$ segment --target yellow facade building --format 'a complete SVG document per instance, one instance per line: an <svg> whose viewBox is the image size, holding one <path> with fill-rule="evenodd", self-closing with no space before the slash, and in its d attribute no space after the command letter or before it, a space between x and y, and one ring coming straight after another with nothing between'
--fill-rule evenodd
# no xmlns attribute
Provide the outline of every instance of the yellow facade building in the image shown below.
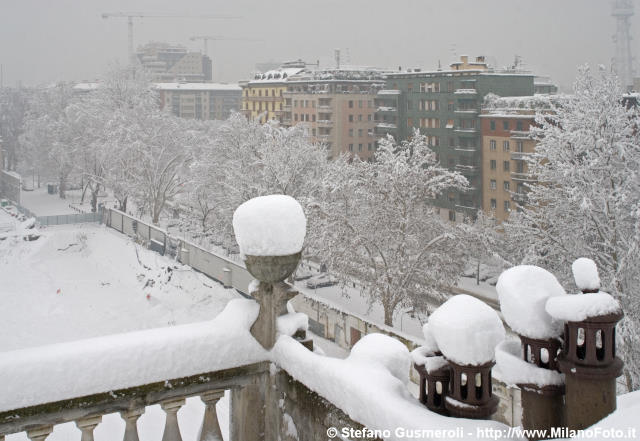
<svg viewBox="0 0 640 441"><path fill-rule="evenodd" d="M278 69L256 74L252 80L241 82L240 85L242 89L242 112L249 120L258 120L262 123L273 120L282 121L285 110L285 104L284 94L287 90L287 83L290 76L298 74L305 70L305 62L297 61L284 64Z"/></svg>

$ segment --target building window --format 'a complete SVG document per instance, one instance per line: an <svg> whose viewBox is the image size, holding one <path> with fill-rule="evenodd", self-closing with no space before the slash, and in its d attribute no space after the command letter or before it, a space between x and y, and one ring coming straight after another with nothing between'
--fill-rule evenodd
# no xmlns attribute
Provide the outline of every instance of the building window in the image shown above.
<svg viewBox="0 0 640 441"><path fill-rule="evenodd" d="M497 207L497 203L496 199L491 199L490 202L490 206L492 210L495 210Z"/></svg>
<svg viewBox="0 0 640 441"><path fill-rule="evenodd" d="M508 152L510 149L510 145L508 139L507 141L503 141L503 150L504 152Z"/></svg>
<svg viewBox="0 0 640 441"><path fill-rule="evenodd" d="M490 182L490 186L491 190L496 190L497 185L496 184L496 180L493 180L493 178Z"/></svg>
<svg viewBox="0 0 640 441"><path fill-rule="evenodd" d="M520 161L516 161L516 172L519 173L524 173L524 161L518 160Z"/></svg>
<svg viewBox="0 0 640 441"><path fill-rule="evenodd" d="M455 222L456 218L456 215L455 211L451 210L449 210L448 217L449 217L449 221Z"/></svg>
<svg viewBox="0 0 640 441"><path fill-rule="evenodd" d="M519 131L523 131L523 122L521 121L517 121L516 124L516 130Z"/></svg>
<svg viewBox="0 0 640 441"><path fill-rule="evenodd" d="M496 160L490 160L490 169L492 170L496 170L497 166L496 165Z"/></svg>
<svg viewBox="0 0 640 441"><path fill-rule="evenodd" d="M505 130L509 130L509 122L508 120L504 120L503 123L503 129Z"/></svg>
<svg viewBox="0 0 640 441"><path fill-rule="evenodd" d="M372 143L368 143L368 151L372 151L373 148Z"/></svg>
<svg viewBox="0 0 640 441"><path fill-rule="evenodd" d="M510 210L510 201L506 200L504 202L504 210L505 212L509 212Z"/></svg>
<svg viewBox="0 0 640 441"><path fill-rule="evenodd" d="M503 170L508 172L510 169L510 162L508 161L504 161L503 164Z"/></svg>
<svg viewBox="0 0 640 441"><path fill-rule="evenodd" d="M359 143L358 146L358 151L361 152L362 152L363 148L363 144L361 143Z"/></svg>
<svg viewBox="0 0 640 441"><path fill-rule="evenodd" d="M372 121L372 114L368 114L367 117L368 121Z"/></svg>
<svg viewBox="0 0 640 441"><path fill-rule="evenodd" d="M516 146L516 152L523 152L523 141L517 141Z"/></svg>
<svg viewBox="0 0 640 441"><path fill-rule="evenodd" d="M454 102L452 101L448 101L448 105L447 108L449 112L453 112L454 110Z"/></svg>
<svg viewBox="0 0 640 441"><path fill-rule="evenodd" d="M495 151L496 149L496 140L490 140L490 149L491 151Z"/></svg>
<svg viewBox="0 0 640 441"><path fill-rule="evenodd" d="M353 101L350 100L348 103L348 107L351 108L353 108L353 103L354 105Z"/></svg>
<svg viewBox="0 0 640 441"><path fill-rule="evenodd" d="M353 122L354 120L354 115L350 114L349 117L349 122Z"/></svg>
<svg viewBox="0 0 640 441"><path fill-rule="evenodd" d="M455 147L455 138L451 137L449 137L449 147Z"/></svg>
<svg viewBox="0 0 640 441"><path fill-rule="evenodd" d="M363 121L363 116L364 115L360 114L358 116L358 121Z"/></svg>
<svg viewBox="0 0 640 441"><path fill-rule="evenodd" d="M510 189L510 182L508 181L504 181L503 186L503 187L505 191L509 191Z"/></svg>
<svg viewBox="0 0 640 441"><path fill-rule="evenodd" d="M413 127L414 123L413 125L413 120L412 118L408 118L407 121L407 127Z"/></svg>
<svg viewBox="0 0 640 441"><path fill-rule="evenodd" d="M359 108L363 108L363 101L361 100L358 101L358 106Z"/></svg>
<svg viewBox="0 0 640 441"><path fill-rule="evenodd" d="M495 131L496 129L496 122L493 120L491 120L490 123L490 130Z"/></svg>
<svg viewBox="0 0 640 441"><path fill-rule="evenodd" d="M350 129L349 130L349 136L352 137L354 136L354 129L352 128Z"/></svg>
<svg viewBox="0 0 640 441"><path fill-rule="evenodd" d="M358 129L358 136L361 137L363 136L363 129Z"/></svg>
<svg viewBox="0 0 640 441"><path fill-rule="evenodd" d="M296 121L297 123L298 119L298 114L294 114L294 121Z"/></svg>
<svg viewBox="0 0 640 441"><path fill-rule="evenodd" d="M354 145L353 144L349 144L349 151L353 152Z"/></svg>

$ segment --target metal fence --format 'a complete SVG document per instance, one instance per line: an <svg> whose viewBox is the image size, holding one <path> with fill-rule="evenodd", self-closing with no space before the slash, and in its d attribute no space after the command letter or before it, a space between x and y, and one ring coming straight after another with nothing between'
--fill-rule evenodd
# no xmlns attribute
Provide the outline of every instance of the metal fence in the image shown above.
<svg viewBox="0 0 640 441"><path fill-rule="evenodd" d="M27 217L31 218L35 218L37 223L42 226L48 226L63 225L85 223L91 223L102 222L104 211L101 209L94 213L77 213L60 215L40 216L37 215L28 209L18 204L13 203L18 211Z"/></svg>

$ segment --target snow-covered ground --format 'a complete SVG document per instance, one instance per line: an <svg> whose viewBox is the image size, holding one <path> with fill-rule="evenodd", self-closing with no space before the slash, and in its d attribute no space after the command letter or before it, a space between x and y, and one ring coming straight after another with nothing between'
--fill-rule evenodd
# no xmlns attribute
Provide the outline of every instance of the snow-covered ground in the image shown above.
<svg viewBox="0 0 640 441"><path fill-rule="evenodd" d="M0 351L4 351L134 330L207 320L216 316L230 299L238 297L237 293L178 263L148 250L120 234L103 226L86 224L54 227L41 230L42 236L39 240L27 242L15 237L0 242L0 299L4 313L0 324Z"/></svg>
<svg viewBox="0 0 640 441"><path fill-rule="evenodd" d="M83 212L91 212L90 193L85 194L84 203L81 205L82 195L82 190L70 190L66 192L66 199L61 199L57 193L52 195L47 193L46 185L31 191L21 191L21 205L31 211L38 216L60 215L77 213L79 210ZM98 203L106 202L104 203L112 202L114 199L107 196L98 197Z"/></svg>

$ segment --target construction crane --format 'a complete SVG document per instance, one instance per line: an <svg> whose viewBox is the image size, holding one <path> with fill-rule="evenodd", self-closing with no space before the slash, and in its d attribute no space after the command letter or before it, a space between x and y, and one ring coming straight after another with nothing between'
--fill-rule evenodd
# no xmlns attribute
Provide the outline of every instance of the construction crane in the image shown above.
<svg viewBox="0 0 640 441"><path fill-rule="evenodd" d="M631 45L631 18L634 14L634 5L632 0L616 0L613 4L612 15L616 20L616 33L613 38L615 45L615 55L613 61L613 66L621 85L626 90L630 90L633 86L633 61Z"/></svg>
<svg viewBox="0 0 640 441"><path fill-rule="evenodd" d="M138 12L116 12L114 13L102 13L101 15L103 19L112 18L127 18L128 26L128 53L129 59L132 63L135 61L133 47L133 18L176 18L199 19L238 19L243 17L237 16L219 14L213 15L187 15L165 14L150 14Z"/></svg>
<svg viewBox="0 0 640 441"><path fill-rule="evenodd" d="M199 40L203 40L203 47L205 55L209 56L208 49L208 41L262 41L264 40L245 38L229 38L221 36L194 36L190 37L191 41Z"/></svg>

